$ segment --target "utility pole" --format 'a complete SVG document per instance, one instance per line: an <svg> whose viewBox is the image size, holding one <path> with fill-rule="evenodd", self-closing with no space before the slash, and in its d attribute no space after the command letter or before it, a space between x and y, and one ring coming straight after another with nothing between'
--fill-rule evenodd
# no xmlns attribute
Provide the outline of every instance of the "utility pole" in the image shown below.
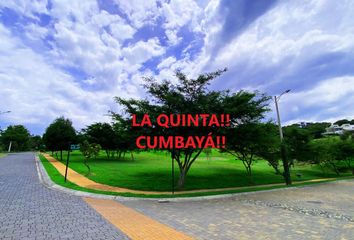
<svg viewBox="0 0 354 240"><path fill-rule="evenodd" d="M284 169L283 175L285 180L286 185L291 185L292 183L290 173L290 169L289 162L286 155L286 150L285 145L283 141L283 133L281 123L279 110L278 103L280 99L281 96L285 94L290 92L290 89L285 91L277 97L278 96L274 96L274 100L276 108L277 118L278 125L279 129L280 140L281 146L281 157L283 165L283 169Z"/></svg>
<svg viewBox="0 0 354 240"><path fill-rule="evenodd" d="M9 154L11 152L12 142L11 140L9 144L8 150Z"/></svg>
<svg viewBox="0 0 354 240"><path fill-rule="evenodd" d="M283 133L281 123L279 110L278 103L279 98L276 97L278 96L274 96L275 105L276 107L277 119L279 131L280 139L281 143L283 140Z"/></svg>

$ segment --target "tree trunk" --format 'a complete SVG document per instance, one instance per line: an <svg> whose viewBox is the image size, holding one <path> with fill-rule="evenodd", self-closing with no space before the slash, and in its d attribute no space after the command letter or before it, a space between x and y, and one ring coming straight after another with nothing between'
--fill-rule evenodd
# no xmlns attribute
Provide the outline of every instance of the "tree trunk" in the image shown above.
<svg viewBox="0 0 354 240"><path fill-rule="evenodd" d="M268 161L268 163L272 166L275 171L276 176L277 175L281 175L281 173L278 167L278 165L273 159L272 161Z"/></svg>
<svg viewBox="0 0 354 240"><path fill-rule="evenodd" d="M335 163L330 162L330 164L334 170L337 176L340 176L340 173L336 165L335 164Z"/></svg>
<svg viewBox="0 0 354 240"><path fill-rule="evenodd" d="M247 163L246 167L246 171L249 179L250 184L253 185L254 183L252 173L251 164Z"/></svg>
<svg viewBox="0 0 354 240"><path fill-rule="evenodd" d="M133 152L131 152L131 160L134 161L135 160L134 157Z"/></svg>
<svg viewBox="0 0 354 240"><path fill-rule="evenodd" d="M180 190L184 188L185 181L187 173L189 170L194 161L196 160L202 151L202 149L199 150L196 155L192 158L193 152L193 150L188 152L185 152L183 157L180 151L181 150L177 150L173 149L171 152L171 158L178 163L179 170L180 174L177 186L177 189L181 189Z"/></svg>
<svg viewBox="0 0 354 240"><path fill-rule="evenodd" d="M187 173L185 169L180 169L180 173L179 177L178 184L177 188L180 190L182 190L184 187L186 176Z"/></svg>
<svg viewBox="0 0 354 240"><path fill-rule="evenodd" d="M62 162L62 157L63 153L62 155L62 150L60 150L60 159Z"/></svg>
<svg viewBox="0 0 354 240"><path fill-rule="evenodd" d="M91 171L89 165L88 166L87 161L85 158L84 163L85 165L88 169L88 174L87 172L86 176L89 176Z"/></svg>
<svg viewBox="0 0 354 240"><path fill-rule="evenodd" d="M286 155L286 151L284 143L282 143L281 146L281 156L283 164L283 166L284 170L283 175L286 185L290 185L292 184L290 172L290 168L288 160Z"/></svg>

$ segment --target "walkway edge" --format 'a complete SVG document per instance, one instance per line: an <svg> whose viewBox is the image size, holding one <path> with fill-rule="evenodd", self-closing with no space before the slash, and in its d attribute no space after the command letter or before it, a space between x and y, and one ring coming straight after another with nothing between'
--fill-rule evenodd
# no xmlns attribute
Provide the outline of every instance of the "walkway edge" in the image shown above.
<svg viewBox="0 0 354 240"><path fill-rule="evenodd" d="M68 194L77 196L82 197L87 197L101 199L113 200L117 200L122 202L127 201L134 201L143 200L147 201L170 202L185 202L206 200L219 199L225 199L245 195L250 195L262 192L283 191L300 188L310 187L311 185L298 186L286 187L264 190L246 192L234 193L223 194L207 196L187 197L163 198L154 198L134 197L116 196L104 194L86 192L67 188L59 185L53 182L50 178L42 163L39 158L38 153L35 153L35 161L39 179L42 184L46 187L50 189L60 191ZM329 182L346 181L351 179L337 179ZM319 182L314 185L329 183L327 182Z"/></svg>
<svg viewBox="0 0 354 240"><path fill-rule="evenodd" d="M44 167L38 156L38 154L35 154L35 161L39 180L41 184L50 189L60 191L68 194L77 196L82 197L89 197L102 199L115 200L121 200L118 198L124 198L126 197L115 196L103 194L99 194L86 192L67 188L59 185L52 181Z"/></svg>

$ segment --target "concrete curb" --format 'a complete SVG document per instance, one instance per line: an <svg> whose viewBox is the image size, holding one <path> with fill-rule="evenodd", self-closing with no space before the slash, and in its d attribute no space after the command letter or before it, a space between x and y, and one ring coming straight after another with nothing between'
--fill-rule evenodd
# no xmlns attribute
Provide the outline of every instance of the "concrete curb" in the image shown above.
<svg viewBox="0 0 354 240"><path fill-rule="evenodd" d="M108 199L113 200L117 199L120 196L116 196L101 194L92 193L80 191L67 188L58 185L51 180L48 174L39 158L37 154L35 156L35 160L39 181L46 187L53 190L64 192L64 193L76 196L83 197L89 197L103 199Z"/></svg>
<svg viewBox="0 0 354 240"><path fill-rule="evenodd" d="M91 193L67 188L58 185L51 180L48 174L38 156L38 154L35 154L35 161L39 179L42 184L46 187L53 190L64 192L64 193L80 197L87 197L100 199L115 200L122 202L127 201L157 201L162 203L169 202L187 202L207 200L212 200L225 199L245 195L250 195L258 193L266 192L279 191L284 191L293 189L304 188L314 186L312 185L299 186L291 187L287 187L265 190L253 191L249 192L233 193L214 195L208 196L186 197L164 198L155 198L133 197L115 196L111 195L95 193ZM350 179L338 179L330 182L345 181ZM319 182L314 185L325 184L329 182Z"/></svg>

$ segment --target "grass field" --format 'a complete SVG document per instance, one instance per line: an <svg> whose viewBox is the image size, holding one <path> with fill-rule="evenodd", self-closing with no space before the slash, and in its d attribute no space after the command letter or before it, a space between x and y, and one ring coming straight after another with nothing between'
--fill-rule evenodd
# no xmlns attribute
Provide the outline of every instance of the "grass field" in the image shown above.
<svg viewBox="0 0 354 240"><path fill-rule="evenodd" d="M164 191L171 191L171 161L168 152L143 152L134 154L136 160L132 161L128 155L124 160L111 159L107 159L103 153L95 160L89 160L92 174L87 177L97 182L110 185L139 190ZM184 190L205 189L251 186L283 182L282 177L275 174L273 169L266 162L262 160L257 161L253 167L253 181L251 182L241 162L235 160L232 156L214 151L211 156L211 160L207 160L203 153L192 166L188 174ZM318 166L306 165L296 165L292 172L293 181L301 181L322 178L337 177L334 173L328 172L324 174ZM70 167L83 175L87 174L87 169L83 162L83 157L79 151L75 151L71 154L70 161ZM175 164L175 180L177 183L178 175L177 164ZM350 173L346 173L341 176L350 176ZM301 177L297 177L297 173L301 173Z"/></svg>
<svg viewBox="0 0 354 240"><path fill-rule="evenodd" d="M3 157L7 155L4 153L0 153L0 157Z"/></svg>

